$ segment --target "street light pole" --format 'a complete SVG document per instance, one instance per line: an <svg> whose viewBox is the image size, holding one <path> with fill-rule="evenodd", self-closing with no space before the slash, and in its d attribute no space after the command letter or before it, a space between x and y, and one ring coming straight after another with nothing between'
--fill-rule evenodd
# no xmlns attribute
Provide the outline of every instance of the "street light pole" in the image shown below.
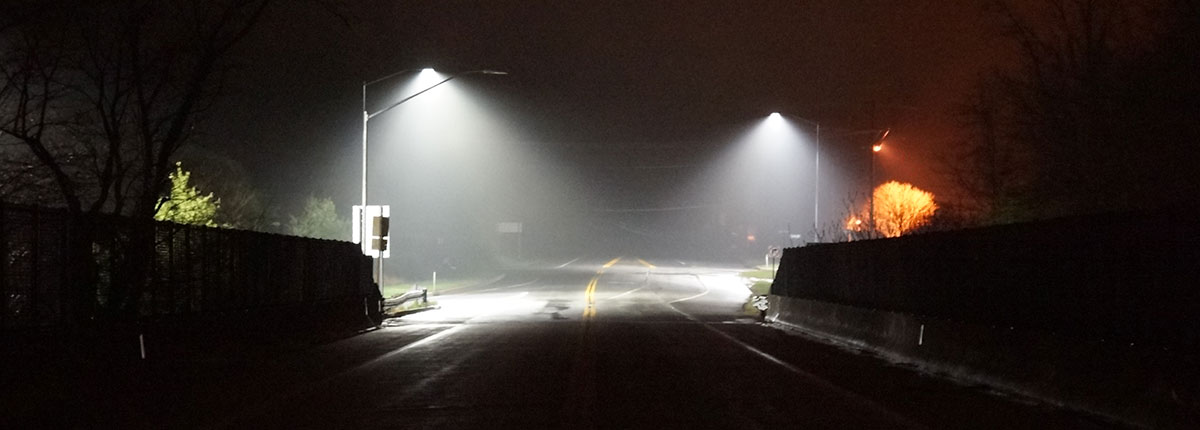
<svg viewBox="0 0 1200 430"><path fill-rule="evenodd" d="M367 94L367 87L371 85L396 76L418 70L418 69L404 69L371 81L364 81L362 85L362 95L361 99L362 117L362 146L360 212L358 221L359 225L359 245L365 254L367 250L366 225L368 154L368 121L371 116L367 110L366 104ZM432 69L419 69L421 70L434 70Z"/></svg>
<svg viewBox="0 0 1200 430"><path fill-rule="evenodd" d="M366 109L366 88L368 83L364 82L362 89L362 154L361 185L361 198L359 218L359 241L360 247L365 253L366 233L365 224L367 197L367 173L368 169L367 142L367 127L369 115Z"/></svg>
<svg viewBox="0 0 1200 430"><path fill-rule="evenodd" d="M507 72L491 70L476 70L454 74L374 113L370 113L366 108L366 90L368 86L402 74L418 70L419 69L405 69L368 82L364 82L362 86L362 110L363 116L362 125L362 158L361 197L361 209L359 218L360 234L360 244L366 253L366 217L367 195L368 149L368 126L369 120L398 106L432 89L459 77L472 74L507 75ZM427 68L420 71L434 71Z"/></svg>
<svg viewBox="0 0 1200 430"><path fill-rule="evenodd" d="M875 198L874 194L875 184L875 176L876 154L883 149L883 142L886 137L890 133L890 129L885 129L877 140L872 144L871 149L869 184L870 201L869 206L869 221L872 238L877 234L875 219Z"/></svg>
<svg viewBox="0 0 1200 430"><path fill-rule="evenodd" d="M815 162L814 199L814 219L813 217L814 242L819 241L819 221L818 223L819 211L820 171L821 139L820 124L816 122L816 147Z"/></svg>
<svg viewBox="0 0 1200 430"><path fill-rule="evenodd" d="M814 186L814 198L813 239L814 243L818 239L819 235L819 202L820 180L821 127L818 122L789 114L787 116L807 123L815 127L815 133L816 149L814 175L815 175ZM779 112L775 112L771 114L782 116Z"/></svg>
<svg viewBox="0 0 1200 430"><path fill-rule="evenodd" d="M871 147L872 151L870 160L869 189L870 196L869 201L869 222L872 237L874 237L876 233L875 214L874 208L875 198L874 194L875 182L875 164L876 153L882 149L882 145L876 144Z"/></svg>

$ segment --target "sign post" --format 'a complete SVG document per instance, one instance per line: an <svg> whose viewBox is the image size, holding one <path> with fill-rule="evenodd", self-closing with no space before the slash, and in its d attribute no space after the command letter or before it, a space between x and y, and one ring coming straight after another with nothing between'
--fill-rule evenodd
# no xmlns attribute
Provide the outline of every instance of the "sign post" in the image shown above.
<svg viewBox="0 0 1200 430"><path fill-rule="evenodd" d="M374 258L372 274L382 296L384 287L383 270L383 259L390 258L390 205L369 205L365 207L358 205L354 205L352 217L363 222L353 224L352 233L352 242L360 245L363 254Z"/></svg>
<svg viewBox="0 0 1200 430"><path fill-rule="evenodd" d="M390 242L390 232L385 230L380 234L379 228L386 228L390 226L390 222L384 221L387 225L380 225L375 222L376 218L390 219L390 205L366 205L366 213L363 215L363 206L355 205L353 209L353 218L363 222L353 224L351 242L359 244L364 254L376 258L390 258L390 247L380 250L375 247L375 240L380 239L384 242ZM366 230L364 235L362 229Z"/></svg>
<svg viewBox="0 0 1200 430"><path fill-rule="evenodd" d="M782 251L779 246L769 246L767 254L769 260L772 272L772 278L774 278L776 273L776 264L778 261Z"/></svg>
<svg viewBox="0 0 1200 430"><path fill-rule="evenodd" d="M388 250L388 239L391 237L388 235L389 227L389 218L382 216L375 216L372 223L373 227L371 250L382 253ZM377 278L381 294L382 295L384 284L383 258L378 258L378 274Z"/></svg>

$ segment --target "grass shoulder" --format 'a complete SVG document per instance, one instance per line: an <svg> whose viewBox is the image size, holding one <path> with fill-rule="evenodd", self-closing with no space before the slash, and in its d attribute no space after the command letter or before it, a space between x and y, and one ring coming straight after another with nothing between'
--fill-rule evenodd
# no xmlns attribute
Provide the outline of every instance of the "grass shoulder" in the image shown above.
<svg viewBox="0 0 1200 430"><path fill-rule="evenodd" d="M753 270L740 272L739 274L745 281L750 293L742 307L743 313L747 315L759 316L761 312L752 305L753 296L769 295L770 287L773 281L773 270L769 267L760 267Z"/></svg>

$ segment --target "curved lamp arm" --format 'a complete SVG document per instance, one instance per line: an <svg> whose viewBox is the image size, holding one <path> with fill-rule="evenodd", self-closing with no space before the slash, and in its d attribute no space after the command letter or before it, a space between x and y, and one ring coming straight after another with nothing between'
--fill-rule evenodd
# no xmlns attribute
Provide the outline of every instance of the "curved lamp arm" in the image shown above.
<svg viewBox="0 0 1200 430"><path fill-rule="evenodd" d="M432 85L402 99L385 108L373 113L367 114L365 118L368 120L378 115L386 112L424 93L450 81L459 77L471 74L506 75L507 72L491 70L477 70L452 75ZM388 78L386 77L379 80Z"/></svg>

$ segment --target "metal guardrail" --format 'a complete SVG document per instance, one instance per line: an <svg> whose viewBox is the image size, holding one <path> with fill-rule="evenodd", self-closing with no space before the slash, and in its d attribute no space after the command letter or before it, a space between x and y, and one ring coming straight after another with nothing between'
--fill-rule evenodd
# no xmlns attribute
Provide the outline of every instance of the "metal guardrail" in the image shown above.
<svg viewBox="0 0 1200 430"><path fill-rule="evenodd" d="M427 297L427 289L415 289L391 298L384 299L383 306L385 310L403 305L405 303L414 300L419 299L423 302L428 302Z"/></svg>

